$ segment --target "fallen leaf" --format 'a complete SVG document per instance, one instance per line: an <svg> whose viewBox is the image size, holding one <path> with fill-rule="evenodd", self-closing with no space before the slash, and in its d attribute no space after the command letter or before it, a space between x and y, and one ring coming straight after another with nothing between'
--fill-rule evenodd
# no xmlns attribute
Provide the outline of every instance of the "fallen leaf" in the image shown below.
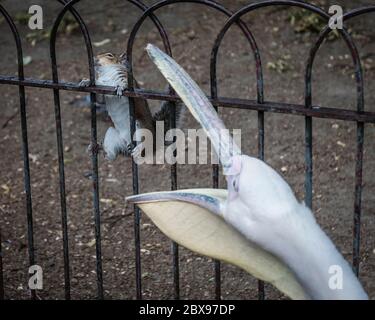
<svg viewBox="0 0 375 320"><path fill-rule="evenodd" d="M99 42L93 42L93 45L96 47L100 47L105 45L111 42L111 40L107 38L108 39L105 39Z"/></svg>
<svg viewBox="0 0 375 320"><path fill-rule="evenodd" d="M94 239L93 239L85 245L89 246L87 247L92 247L96 244L96 240Z"/></svg>
<svg viewBox="0 0 375 320"><path fill-rule="evenodd" d="M142 252L140 253L143 253L147 255L151 254L150 253L150 250L144 249L139 250Z"/></svg>
<svg viewBox="0 0 375 320"><path fill-rule="evenodd" d="M24 56L23 58L23 62L24 66L25 66L29 65L32 61L32 57L30 56Z"/></svg>
<svg viewBox="0 0 375 320"><path fill-rule="evenodd" d="M37 162L38 158L39 158L38 155L33 154L29 153L29 157L33 163Z"/></svg>
<svg viewBox="0 0 375 320"><path fill-rule="evenodd" d="M106 179L106 182L115 183L120 183L120 181L118 179L114 178L110 178Z"/></svg>
<svg viewBox="0 0 375 320"><path fill-rule="evenodd" d="M73 159L72 159L65 157L64 159L64 163L65 165L69 164L73 162Z"/></svg>
<svg viewBox="0 0 375 320"><path fill-rule="evenodd" d="M4 191L4 194L9 194L10 190L10 189L6 184L2 184L1 187Z"/></svg>
<svg viewBox="0 0 375 320"><path fill-rule="evenodd" d="M99 200L101 201L100 202L107 204L109 204L113 202L113 200L111 199L107 199L103 198Z"/></svg>

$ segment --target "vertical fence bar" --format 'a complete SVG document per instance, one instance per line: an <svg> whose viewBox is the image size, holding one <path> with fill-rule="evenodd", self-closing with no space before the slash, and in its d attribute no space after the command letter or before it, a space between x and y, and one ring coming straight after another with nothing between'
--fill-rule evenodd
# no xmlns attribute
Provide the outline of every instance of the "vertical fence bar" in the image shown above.
<svg viewBox="0 0 375 320"><path fill-rule="evenodd" d="M355 191L354 214L353 239L353 269L358 278L359 275L360 261L360 242L361 220L361 212L362 192L363 184L362 186L363 166L363 157L364 135L364 122L357 122L357 149L356 158L355 181Z"/></svg>
<svg viewBox="0 0 375 320"><path fill-rule="evenodd" d="M61 118L60 97L59 90L55 89L53 90L54 100L55 121L57 145L58 157L59 174L60 196L61 218L63 241L63 248L64 270L64 281L65 299L70 301L70 272L68 234L66 200L65 179L64 156L63 138L62 133ZM56 55L54 51L51 55L52 75L54 83L58 83L58 77Z"/></svg>
<svg viewBox="0 0 375 320"><path fill-rule="evenodd" d="M355 171L355 192L354 209L353 242L353 269L358 278L359 275L360 261L360 243L361 221L362 190L363 188L363 162L364 142L365 126L363 122L357 122L357 145ZM357 112L362 112L365 110L364 91L364 83L362 66L357 48L350 37L346 40L351 50L351 51L355 66L355 70L357 85L357 94L358 98L357 107ZM361 15L375 12L375 7L373 6L353 10L344 16L344 20L346 21L350 19Z"/></svg>
<svg viewBox="0 0 375 320"><path fill-rule="evenodd" d="M68 231L67 223L68 217L67 219L66 199L65 180L64 153L61 120L60 93L58 89L53 89L54 102L55 122L56 132L57 146L58 156L59 176L60 196L61 218L63 241L64 274L65 298L66 300L70 300L70 281L69 258ZM52 76L54 82L57 83L59 82L58 75L55 48L51 46L50 48L51 52L51 56Z"/></svg>
<svg viewBox="0 0 375 320"><path fill-rule="evenodd" d="M210 68L211 72L211 94L214 99L218 97L216 75L216 67L218 51L226 32L228 31L232 24L237 24L244 34L248 41L252 50L254 57L256 69L257 83L257 99L258 103L264 103L264 89L262 65L260 54L257 44L253 35L244 22L239 19L247 12L240 10L233 14L229 13L231 12L225 10L225 12L229 17L229 19L221 30L216 39L211 54L211 64ZM264 160L264 111L258 111L258 157L262 160ZM265 300L264 281L258 281L258 300ZM215 262L216 278L217 284L220 279L219 271L220 265ZM219 184L215 181L218 173L215 172L219 169L213 167L213 183L214 187ZM249 6L249 11L251 11L251 6ZM217 289L217 294L221 291Z"/></svg>
<svg viewBox="0 0 375 320"><path fill-rule="evenodd" d="M257 99L258 103L263 104L264 102L264 88L262 66L262 61L260 55L259 49L255 45L254 50L255 59L256 63L257 75ZM265 156L265 150L264 152L265 144L265 126L264 111L258 111L258 158L263 161ZM265 289L264 282L258 279L258 300L265 300Z"/></svg>
<svg viewBox="0 0 375 320"><path fill-rule="evenodd" d="M168 37L162 25L155 15L154 15L152 10L141 2L140 1L128 0L132 3L143 10L144 12L140 19L135 24L129 38L127 45L127 56L129 65L128 76L128 90L134 90L134 81L132 63L132 53L134 41L138 31L143 21L149 16L157 28L160 34L167 53L171 55L171 50ZM142 298L141 257L140 248L141 250L140 239L140 222L141 216L139 208L135 205L133 206L134 212L134 230L135 252L136 285L136 298L140 301ZM174 287L174 292L175 298L179 298L179 283L178 252L178 248L177 244L172 243L173 261ZM133 138L136 129L135 120L135 111L134 98L129 97L129 104L131 128L131 134ZM138 167L132 158L133 194L139 194L138 171ZM177 178L173 168L171 168L172 189L177 186Z"/></svg>
<svg viewBox="0 0 375 320"><path fill-rule="evenodd" d="M141 254L140 231L140 222L141 216L140 209L135 205L133 206L134 212L134 233L135 255L136 286L136 300L142 300L142 285L141 262ZM129 97L129 109L131 129L131 136L133 140L136 129L135 107L134 98ZM138 166L132 157L132 178L133 194L139 194L139 183ZM132 66L132 58L128 50L127 55L129 64L128 77L128 90L134 90L134 82ZM133 145L137 142L132 141ZM129 43L131 40L130 36Z"/></svg>
<svg viewBox="0 0 375 320"><path fill-rule="evenodd" d="M306 116L305 119L305 180L304 184L305 192L305 202L306 206L312 209L312 182L313 170L312 133L312 117ZM312 109L312 65L316 52L313 47L312 53L311 51L307 65L305 77L305 107Z"/></svg>
<svg viewBox="0 0 375 320"><path fill-rule="evenodd" d="M306 206L312 209L312 183L313 169L312 134L312 118L306 115L305 120L305 181L304 185L305 189L305 202ZM312 69L307 68L308 70L306 74L305 81L305 107L312 109L312 90L311 92L312 84ZM311 59L312 55L308 58Z"/></svg>
<svg viewBox="0 0 375 320"><path fill-rule="evenodd" d="M218 260L214 260L214 264L215 282L215 300L221 300L221 262ZM219 188L219 165L215 164L212 165L212 170L213 188ZM218 110L216 106L215 109L218 113Z"/></svg>
<svg viewBox="0 0 375 320"><path fill-rule="evenodd" d="M359 277L360 263L360 251L361 229L362 196L363 182L363 162L364 144L365 126L363 122L357 122L357 145L355 171L355 192L353 226L353 269L357 277ZM355 74L357 85L357 112L364 112L365 108L364 89L364 82L363 71L359 53L355 45L348 39L348 43L351 47L352 54L355 67ZM375 10L373 7L371 10Z"/></svg>
<svg viewBox="0 0 375 320"><path fill-rule="evenodd" d="M1 227L0 230L0 300L4 300L4 283L3 266L3 259L2 242L2 238Z"/></svg>
<svg viewBox="0 0 375 320"><path fill-rule="evenodd" d="M353 270L357 276L359 275L360 257L360 239L361 217L362 186L363 170L363 156L364 134L364 122L357 122L357 145L355 171L354 213L353 238ZM365 101L364 100L364 81L361 60L358 50L352 38L345 28L341 30L339 30L350 51L355 69L355 75L357 94L357 112L364 112ZM332 30L327 26L320 34L318 40L315 45L311 50L306 70L305 84L306 86L305 92L306 106L311 106L312 87L311 83L312 69L313 63L317 52L326 37ZM367 8L357 9L345 14L343 18L346 21L362 14L375 11L375 7L365 7Z"/></svg>
<svg viewBox="0 0 375 320"><path fill-rule="evenodd" d="M26 107L25 88L23 85L19 85L20 116L21 124L23 158L24 186L26 205L27 231L28 246L29 264L30 266L35 265L35 255L33 222L32 201L31 190L30 167L29 154L28 139L27 122ZM24 75L23 54L21 42L18 31L12 19L0 3L0 11L11 29L16 45L17 50L18 72L19 80L24 80ZM31 290L31 299L36 300L36 294L35 290Z"/></svg>
<svg viewBox="0 0 375 320"><path fill-rule="evenodd" d="M104 299L103 278L102 258L101 239L101 221L99 191L98 157L99 147L97 143L97 125L96 102L96 96L95 92L90 94L91 106L91 141L92 151L91 158L93 173L93 194L94 216L95 225L96 257L97 291L98 289L98 299ZM91 83L95 83L95 79L91 79Z"/></svg>
<svg viewBox="0 0 375 320"><path fill-rule="evenodd" d="M215 288L215 300L221 300L221 262L218 260L214 260ZM213 164L212 167L212 184L213 188L219 188L219 165L217 164ZM218 94L217 91L216 70L214 67L215 71L211 71L211 94L212 98L216 98ZM214 107L217 113L219 108L215 107ZM211 152L215 152L213 149Z"/></svg>
<svg viewBox="0 0 375 320"><path fill-rule="evenodd" d="M179 247L177 243L173 242L172 243L173 263L174 284L174 298L175 300L179 300L180 298L180 281L179 274L180 276L179 267ZM174 189L172 190L176 190L178 189Z"/></svg>
<svg viewBox="0 0 375 320"><path fill-rule="evenodd" d="M140 211L138 207L134 205L134 230L135 252L135 259L136 281L136 296L137 300L142 300L142 285L141 262L141 254L140 231L140 222L141 216ZM132 157L132 166L133 194L139 194L138 166ZM131 135L133 139L136 128L136 123L135 114L134 99L130 98L129 99L130 120L131 126ZM129 68L128 83L128 90L134 90L133 80L131 67Z"/></svg>
<svg viewBox="0 0 375 320"><path fill-rule="evenodd" d="M217 78L215 57L211 55L210 81L211 97L214 99L218 97ZM215 290L215 300L221 300L221 264L220 260L214 260L214 268ZM212 164L212 184L213 188L219 188L219 164ZM218 109L215 105L214 109L218 114ZM211 152L215 152L213 149Z"/></svg>
<svg viewBox="0 0 375 320"><path fill-rule="evenodd" d="M313 165L312 141L312 117L305 117L305 202L306 206L312 209L312 185ZM311 105L307 105L306 107L311 108Z"/></svg>
<svg viewBox="0 0 375 320"><path fill-rule="evenodd" d="M361 229L362 194L363 184L363 162L364 144L365 126L363 122L357 122L357 149L356 153L355 176L354 212L353 223L353 269L357 277L359 277L360 263L360 251ZM355 75L357 86L357 112L365 112L364 84L364 80L361 59L358 50L353 41L349 36L346 40L351 50L352 55L355 67ZM367 8L357 9L348 14L344 18L348 19L356 16L375 11L375 7L369 7Z"/></svg>
<svg viewBox="0 0 375 320"><path fill-rule="evenodd" d="M211 97L214 99L218 97L217 79L216 62L215 56L211 55L210 77L210 81ZM221 300L221 264L220 260L214 260L214 268L215 290L215 300ZM212 184L213 188L219 188L219 164L212 164ZM218 108L215 106L214 108L216 112L218 112ZM211 152L215 152L213 149Z"/></svg>
<svg viewBox="0 0 375 320"><path fill-rule="evenodd" d="M65 291L65 299L70 300L70 281L69 258L68 231L67 219L66 198L65 182L64 161L63 134L62 135L61 116L60 101L59 90L55 89L53 91L54 95L55 115L56 134L57 142L59 173L60 197L61 217L63 240L64 271ZM57 69L56 65L56 61L52 61L53 69ZM58 82L57 73L53 80L57 83Z"/></svg>
<svg viewBox="0 0 375 320"><path fill-rule="evenodd" d="M179 301L180 297L180 281L179 258L179 248L178 244L172 241L173 273L174 293L174 299ZM169 103L169 112L170 118L169 116L170 129L176 129L176 104ZM171 165L171 190L177 190L178 186L177 177L177 163ZM169 93L174 95L174 91L169 84ZM174 150L174 158L177 154L177 150ZM173 142L174 144L176 141L176 137L174 137Z"/></svg>
<svg viewBox="0 0 375 320"><path fill-rule="evenodd" d="M140 277L141 271L140 248L140 242L139 221L140 217L139 210L137 214L136 211L139 209L135 207L135 220L134 226L135 226L136 268L136 272L137 292L141 292L141 282ZM180 298L179 275L179 249L178 244L172 241L171 247L172 255L173 274L174 292L174 299L178 300ZM162 39L167 52L171 53L171 50L167 34L164 28L158 18L151 12L147 15L157 28ZM177 165L171 165L171 190L177 190ZM176 127L176 118L175 103L173 109L170 103L170 118L169 120L171 129ZM145 12L150 8L142 2L137 0L127 0L131 3L135 5L139 8ZM134 185L133 192L139 192L138 187L137 189ZM174 93L169 85L170 94ZM137 297L141 298L141 294L137 293Z"/></svg>
<svg viewBox="0 0 375 320"><path fill-rule="evenodd" d="M258 157L260 160L264 160L264 136L265 132L264 127L264 112L262 111L258 111ZM260 280L258 280L258 299L260 300L264 300L265 298L265 291L264 282ZM260 98L258 95L258 102L260 103L264 103L263 94Z"/></svg>
<svg viewBox="0 0 375 320"><path fill-rule="evenodd" d="M27 128L26 111L25 90L24 86L19 86L20 104L21 123L22 131L23 159L24 157L24 184L26 196L26 203L27 223L28 243L29 261L29 265L31 266L35 265L36 261L35 257L34 236L32 205L31 187L30 172L29 154L28 147L28 137ZM35 290L31 290L31 297L34 301L36 298L36 294Z"/></svg>
<svg viewBox="0 0 375 320"><path fill-rule="evenodd" d="M215 260L214 262L215 280L215 300L221 300L221 264L220 260Z"/></svg>
<svg viewBox="0 0 375 320"><path fill-rule="evenodd" d="M20 106L21 123L22 133L22 138L24 165L24 183L26 198L27 228L28 247L29 257L29 265L32 266L36 264L35 254L34 237L33 217L32 206L31 186L30 173L29 151L28 144L27 120L26 115L26 110L25 87L23 86L19 86ZM31 290L31 297L34 301L36 298L36 294L35 290ZM23 80L23 74L22 77Z"/></svg>
<svg viewBox="0 0 375 320"><path fill-rule="evenodd" d="M179 248L178 244L172 241L172 245L173 267L174 289L174 299L179 301L180 297L180 282L179 277L180 279L179 264ZM178 186L177 181L177 163L171 165L171 190L177 190ZM169 120L170 124L170 129L176 128L176 104L169 104L170 114L170 118ZM178 151L174 150L174 156L176 157L177 152ZM174 93L171 87L170 89L170 93ZM176 137L174 137L174 144L176 141Z"/></svg>
<svg viewBox="0 0 375 320"><path fill-rule="evenodd" d="M103 300L104 296L103 289L101 239L99 198L98 157L97 130L96 123L96 93L90 93L91 107L91 158L93 173L93 200L95 228L96 252L96 268L97 278L98 298ZM67 217L66 208L65 185L63 151L61 123L60 104L59 89L54 89L55 112L59 159L60 185L60 190L62 218L64 259L65 281L65 295L68 300L70 297L70 272L68 244ZM56 42L57 32L60 24L68 9L78 23L84 37L88 58L91 84L95 84L95 76L93 56L93 52L90 37L86 26L80 15L72 6L81 0L73 0L69 2L59 0L59 2L65 5L59 14L51 30L50 47L53 81L58 83L58 74L56 56Z"/></svg>

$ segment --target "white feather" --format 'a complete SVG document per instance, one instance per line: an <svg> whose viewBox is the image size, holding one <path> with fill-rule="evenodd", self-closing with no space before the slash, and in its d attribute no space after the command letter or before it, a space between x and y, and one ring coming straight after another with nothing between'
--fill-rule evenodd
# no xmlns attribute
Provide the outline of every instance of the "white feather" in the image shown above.
<svg viewBox="0 0 375 320"><path fill-rule="evenodd" d="M244 155L239 158L241 162L241 171L239 175L227 177L229 193L223 218L249 239L277 256L287 264L296 275L305 289L308 295L315 299L368 299L367 295L352 270L347 261L343 258L327 235L319 227L311 211L305 205L298 202L291 188L279 174L264 162ZM342 272L342 289L337 289L330 287L330 280L333 276L331 267L339 267ZM237 190L233 190L233 184L237 186Z"/></svg>

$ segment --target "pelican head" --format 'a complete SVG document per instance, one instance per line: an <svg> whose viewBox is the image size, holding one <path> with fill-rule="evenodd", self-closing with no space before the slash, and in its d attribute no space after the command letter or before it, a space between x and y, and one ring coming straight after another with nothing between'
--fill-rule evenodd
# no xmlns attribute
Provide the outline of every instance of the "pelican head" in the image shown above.
<svg viewBox="0 0 375 320"><path fill-rule="evenodd" d="M153 45L147 45L147 52L158 68L206 132L220 160L227 183L227 190L199 189L136 195L126 199L130 202L139 205L164 233L177 242L199 253L238 265L258 278L271 283L293 299L366 299L367 295L347 263L324 232L319 227L311 211L303 203L299 203L290 187L280 174L262 161L242 154L206 96L185 71L171 58ZM332 269L335 265L341 271L343 286L339 288L332 287Z"/></svg>

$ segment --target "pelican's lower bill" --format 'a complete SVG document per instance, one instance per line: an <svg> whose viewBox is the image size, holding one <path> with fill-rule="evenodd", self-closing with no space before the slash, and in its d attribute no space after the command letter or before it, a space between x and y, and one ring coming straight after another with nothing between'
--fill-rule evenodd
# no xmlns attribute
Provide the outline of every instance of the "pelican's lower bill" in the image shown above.
<svg viewBox="0 0 375 320"><path fill-rule="evenodd" d="M292 299L309 299L294 275L286 265L273 255L248 240L234 228L225 222L220 213L220 207L224 206L228 194L227 190L217 189L192 189L175 191L157 192L132 196L126 199L128 203L136 204L155 224L164 234L177 243L199 254L235 265L239 267L261 280L268 282Z"/></svg>

